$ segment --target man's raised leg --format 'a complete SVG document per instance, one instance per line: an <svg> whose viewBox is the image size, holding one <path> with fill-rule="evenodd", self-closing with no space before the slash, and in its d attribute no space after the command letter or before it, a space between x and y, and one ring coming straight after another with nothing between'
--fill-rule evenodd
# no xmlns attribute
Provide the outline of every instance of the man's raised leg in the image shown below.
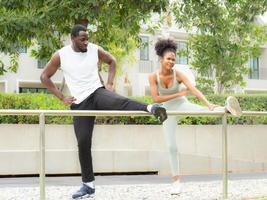
<svg viewBox="0 0 267 200"><path fill-rule="evenodd" d="M162 122L166 120L167 118L166 110L159 104L149 104L143 103L133 100L130 99L105 89L106 88L98 88L94 93L94 102L96 106L97 110L129 110L133 111L134 110L138 110L152 113L158 120Z"/></svg>

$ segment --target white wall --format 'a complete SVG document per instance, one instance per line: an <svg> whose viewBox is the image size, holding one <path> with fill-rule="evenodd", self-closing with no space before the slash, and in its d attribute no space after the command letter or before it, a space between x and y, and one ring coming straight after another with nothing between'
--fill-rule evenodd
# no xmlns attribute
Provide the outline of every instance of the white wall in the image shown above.
<svg viewBox="0 0 267 200"><path fill-rule="evenodd" d="M157 171L161 174L170 175L169 155L163 135L162 126L156 125L97 125L94 130L93 142L92 146L93 150L93 160L95 172L142 172ZM222 167L222 127L219 125L197 126L191 125L177 126L176 133L180 158L181 174L204 174L221 173ZM0 124L0 175L25 174L37 174L39 171L39 126L26 124L14 125ZM267 138L266 129L266 125L240 125L236 126L228 126L229 162L229 171L242 173L249 172L267 172L267 153L266 142ZM46 173L53 174L57 174L80 173L80 168L77 153L77 145L72 125L46 125Z"/></svg>

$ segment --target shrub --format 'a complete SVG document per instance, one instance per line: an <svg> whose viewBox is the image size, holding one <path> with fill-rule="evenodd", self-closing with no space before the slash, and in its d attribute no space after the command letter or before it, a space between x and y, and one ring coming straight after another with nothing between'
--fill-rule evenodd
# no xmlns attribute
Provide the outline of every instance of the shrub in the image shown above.
<svg viewBox="0 0 267 200"><path fill-rule="evenodd" d="M64 110L69 108L66 106L57 99L52 95L48 94L0 94L0 109L18 109L41 110L55 110L60 109ZM37 116L0 116L0 123L6 123L25 124L23 123L31 124L35 124L39 123L39 117ZM72 121L71 117L60 117L54 116L56 117L47 116L46 119L46 123L49 124L70 124L73 122Z"/></svg>
<svg viewBox="0 0 267 200"><path fill-rule="evenodd" d="M29 109L34 110L38 109L43 110L66 110L70 108L65 105L52 95L48 94L0 94L0 109ZM96 124L160 124L153 116L141 117L131 117L127 116L117 117L112 117L109 116L105 117L97 117ZM243 110L258 111L267 111L267 95L250 95L245 94L241 95L235 95L238 99ZM221 124L221 118L217 117L184 117L179 120L178 124ZM38 123L38 116L0 116L0 123L6 123L23 124L21 123L34 124ZM262 116L260 117L242 117L238 118L232 117L228 117L228 124L267 124L267 116ZM45 118L47 124L72 124L72 117L56 117L49 116ZM224 105L225 100L227 96L225 95L208 95L207 98L213 103L219 105ZM135 100L142 102L151 103L152 99L149 97L134 97ZM195 97L189 96L189 101L196 103L200 103Z"/></svg>

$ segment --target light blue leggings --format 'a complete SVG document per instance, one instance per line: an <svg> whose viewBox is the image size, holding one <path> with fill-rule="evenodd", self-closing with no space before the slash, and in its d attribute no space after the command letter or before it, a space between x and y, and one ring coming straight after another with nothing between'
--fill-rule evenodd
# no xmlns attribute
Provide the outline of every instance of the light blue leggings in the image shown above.
<svg viewBox="0 0 267 200"><path fill-rule="evenodd" d="M169 157L171 169L172 176L175 176L180 175L178 151L176 140L176 131L177 121L182 117L172 116L168 116L168 119L163 122L163 129L167 146L169 153ZM163 103L163 105L166 109L168 111L209 111L208 107L201 106L196 104L190 103L186 97L178 97L180 98L173 99ZM213 110L218 111L223 111L225 107L217 107Z"/></svg>

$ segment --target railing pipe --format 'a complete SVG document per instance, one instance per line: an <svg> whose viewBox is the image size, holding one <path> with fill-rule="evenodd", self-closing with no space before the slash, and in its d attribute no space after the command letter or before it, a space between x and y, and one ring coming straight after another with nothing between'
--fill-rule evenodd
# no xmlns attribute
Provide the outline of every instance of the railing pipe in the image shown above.
<svg viewBox="0 0 267 200"><path fill-rule="evenodd" d="M222 175L223 173L223 199L227 199L228 197L228 149L227 126L227 116L225 113L222 118L222 154L223 170Z"/></svg>
<svg viewBox="0 0 267 200"><path fill-rule="evenodd" d="M40 141L39 139L40 144L39 145L40 163L39 181L40 193L40 200L45 200L45 116L42 112L39 116L40 135Z"/></svg>
<svg viewBox="0 0 267 200"><path fill-rule="evenodd" d="M45 116L148 116L152 114L142 111L116 111L82 110L77 111L69 110L20 110L4 109L0 109L0 115L26 115L39 116L40 136L40 177L39 181L40 191L40 200L45 200ZM222 111L205 111L201 112L191 111L182 112L178 111L168 111L167 114L171 116L213 116L222 117L222 149L223 171L223 199L228 199L228 161L227 124L227 116L228 114ZM267 116L267 112L251 111L243 111L243 116Z"/></svg>

